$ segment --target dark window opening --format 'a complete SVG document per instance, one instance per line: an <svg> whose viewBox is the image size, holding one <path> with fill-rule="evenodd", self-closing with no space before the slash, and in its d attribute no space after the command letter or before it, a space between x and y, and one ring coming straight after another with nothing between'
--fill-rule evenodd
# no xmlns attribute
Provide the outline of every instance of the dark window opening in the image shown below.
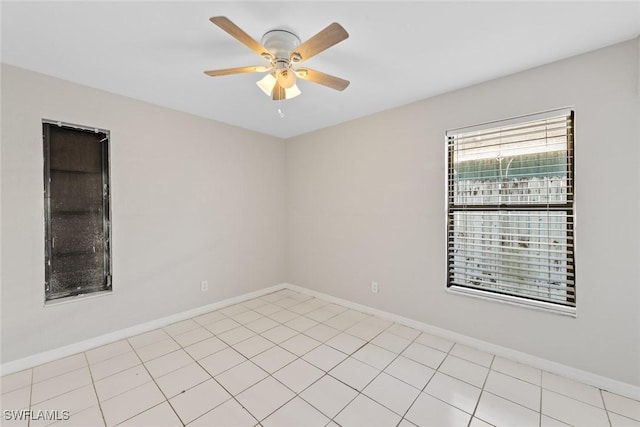
<svg viewBox="0 0 640 427"><path fill-rule="evenodd" d="M109 151L109 131L83 128L65 124L43 121L44 161L45 241L45 300L50 301L73 296L111 290Z"/></svg>

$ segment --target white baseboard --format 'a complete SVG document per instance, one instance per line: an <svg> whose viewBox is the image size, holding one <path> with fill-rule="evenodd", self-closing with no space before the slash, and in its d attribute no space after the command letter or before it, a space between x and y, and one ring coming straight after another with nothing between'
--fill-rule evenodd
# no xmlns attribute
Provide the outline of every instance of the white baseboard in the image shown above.
<svg viewBox="0 0 640 427"><path fill-rule="evenodd" d="M629 397L636 400L640 400L640 387L569 366L491 343L418 321L381 310L373 308L295 285L287 283L286 288L319 298L356 310L373 315L435 335L508 359L521 363L555 374L569 378L598 388Z"/></svg>
<svg viewBox="0 0 640 427"><path fill-rule="evenodd" d="M5 375L23 370L69 356L133 336L156 329L215 310L274 292L286 288L287 284L279 284L273 286L227 299L203 306L147 322L82 341L12 361L0 364L0 375Z"/></svg>

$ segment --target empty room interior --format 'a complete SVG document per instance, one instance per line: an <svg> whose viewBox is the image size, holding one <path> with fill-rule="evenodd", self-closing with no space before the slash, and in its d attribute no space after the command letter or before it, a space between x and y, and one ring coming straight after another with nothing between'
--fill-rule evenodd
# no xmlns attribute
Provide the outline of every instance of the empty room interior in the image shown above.
<svg viewBox="0 0 640 427"><path fill-rule="evenodd" d="M195 2L1 1L1 32L0 425L5 426L539 426L640 426L640 2L457 2Z"/></svg>

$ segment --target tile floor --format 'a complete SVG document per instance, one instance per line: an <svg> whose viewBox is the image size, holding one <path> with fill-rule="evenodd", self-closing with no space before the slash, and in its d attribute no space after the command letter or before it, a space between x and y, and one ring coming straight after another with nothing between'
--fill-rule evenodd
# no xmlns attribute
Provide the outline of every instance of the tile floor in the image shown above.
<svg viewBox="0 0 640 427"><path fill-rule="evenodd" d="M283 290L152 331L1 378L2 426L45 426L51 423L38 418L30 422L7 419L5 410L31 410L35 419L39 410L69 411L70 419L55 422L55 426L268 426L471 426L640 426L639 402L443 339L420 331L289 290Z"/></svg>

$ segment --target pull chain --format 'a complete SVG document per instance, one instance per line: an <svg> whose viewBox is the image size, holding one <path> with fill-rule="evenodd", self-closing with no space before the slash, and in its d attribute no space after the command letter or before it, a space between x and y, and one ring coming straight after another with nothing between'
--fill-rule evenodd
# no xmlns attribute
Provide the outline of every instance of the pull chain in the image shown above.
<svg viewBox="0 0 640 427"><path fill-rule="evenodd" d="M281 97L278 101L278 107L277 111L280 118L284 118L285 116L285 114L282 109L281 104L282 106L281 101L282 103ZM282 89L281 89L279 90L284 90Z"/></svg>

